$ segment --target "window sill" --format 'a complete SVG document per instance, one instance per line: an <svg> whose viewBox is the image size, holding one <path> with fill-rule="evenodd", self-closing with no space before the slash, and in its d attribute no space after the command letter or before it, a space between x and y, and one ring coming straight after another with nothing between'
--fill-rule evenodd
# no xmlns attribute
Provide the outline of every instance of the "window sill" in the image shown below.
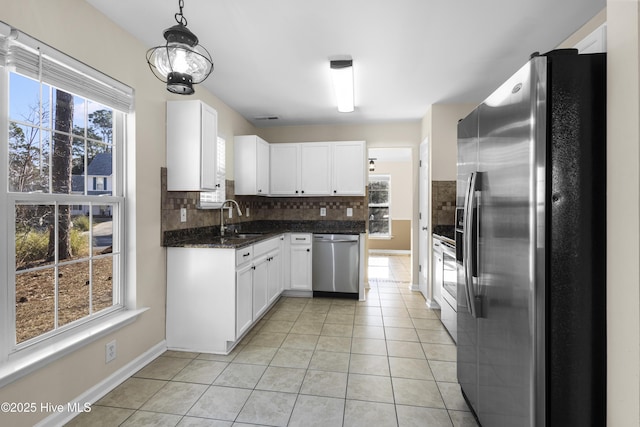
<svg viewBox="0 0 640 427"><path fill-rule="evenodd" d="M369 235L369 237L368 238L372 240L391 240L395 237L388 235L390 236L381 236Z"/></svg>
<svg viewBox="0 0 640 427"><path fill-rule="evenodd" d="M147 308L120 311L104 318L103 320L85 328L67 337L58 340L54 340L42 348L24 355L20 355L24 350L10 356L8 361L0 365L0 388L47 365L52 362L65 356L135 321L139 315L149 309ZM13 355L14 360L10 360Z"/></svg>

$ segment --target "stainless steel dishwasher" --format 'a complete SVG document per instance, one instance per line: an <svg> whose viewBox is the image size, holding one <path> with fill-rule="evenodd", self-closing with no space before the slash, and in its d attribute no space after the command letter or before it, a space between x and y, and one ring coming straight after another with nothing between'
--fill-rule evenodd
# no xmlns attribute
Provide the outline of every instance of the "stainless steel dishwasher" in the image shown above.
<svg viewBox="0 0 640 427"><path fill-rule="evenodd" d="M331 234L314 234L313 239L312 264L312 287L314 296L331 296L357 298L359 281L359 235Z"/></svg>

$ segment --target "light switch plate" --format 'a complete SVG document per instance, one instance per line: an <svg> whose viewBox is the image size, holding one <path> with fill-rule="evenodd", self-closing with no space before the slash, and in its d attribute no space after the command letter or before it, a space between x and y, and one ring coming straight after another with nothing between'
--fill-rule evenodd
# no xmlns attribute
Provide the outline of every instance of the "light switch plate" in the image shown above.
<svg viewBox="0 0 640 427"><path fill-rule="evenodd" d="M346 215L348 217L352 217L353 215L353 209L351 208L347 208Z"/></svg>
<svg viewBox="0 0 640 427"><path fill-rule="evenodd" d="M326 209L325 207L321 207L320 210L320 216L326 216Z"/></svg>

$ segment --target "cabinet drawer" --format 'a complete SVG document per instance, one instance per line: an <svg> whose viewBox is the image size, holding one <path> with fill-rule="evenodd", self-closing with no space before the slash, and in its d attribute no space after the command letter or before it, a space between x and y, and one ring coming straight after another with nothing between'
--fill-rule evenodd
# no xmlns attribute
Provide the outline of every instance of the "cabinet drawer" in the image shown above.
<svg viewBox="0 0 640 427"><path fill-rule="evenodd" d="M305 244L310 245L311 243L311 234L305 233L291 233L290 236L290 243L293 244Z"/></svg>
<svg viewBox="0 0 640 427"><path fill-rule="evenodd" d="M262 241L253 245L253 254L254 258L262 255L279 248L280 236L273 238L268 240Z"/></svg>
<svg viewBox="0 0 640 427"><path fill-rule="evenodd" d="M239 249L236 250L236 266L238 266L250 261L253 259L253 246L250 246Z"/></svg>

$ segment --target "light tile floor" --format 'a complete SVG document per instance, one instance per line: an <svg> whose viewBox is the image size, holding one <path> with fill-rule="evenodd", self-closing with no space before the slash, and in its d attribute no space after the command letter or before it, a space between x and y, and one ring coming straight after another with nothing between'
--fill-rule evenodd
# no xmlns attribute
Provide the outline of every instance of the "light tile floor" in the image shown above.
<svg viewBox="0 0 640 427"><path fill-rule="evenodd" d="M375 256L369 257L369 289L366 302L340 299L281 298L228 356L167 351L94 404L91 412L79 415L67 426L218 426L385 427L476 426L456 382L456 356L455 345L439 321L438 312L426 308L423 295L409 290L410 272L410 256Z"/></svg>

